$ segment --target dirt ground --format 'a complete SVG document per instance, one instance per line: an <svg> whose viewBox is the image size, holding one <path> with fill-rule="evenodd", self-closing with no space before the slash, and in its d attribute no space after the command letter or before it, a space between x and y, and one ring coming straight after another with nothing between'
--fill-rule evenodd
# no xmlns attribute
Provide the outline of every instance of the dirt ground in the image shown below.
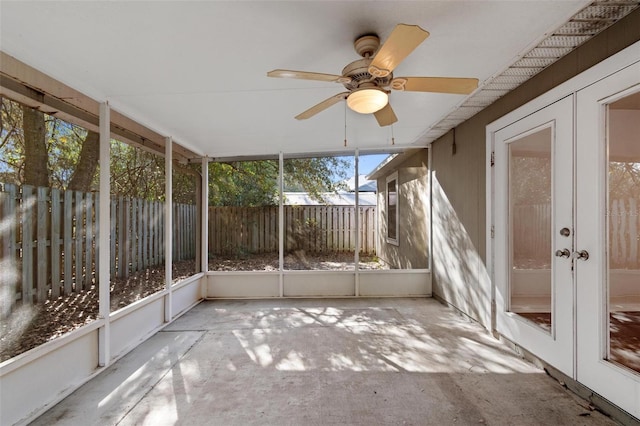
<svg viewBox="0 0 640 426"><path fill-rule="evenodd" d="M94 286L87 290L73 293L41 304L16 306L8 318L0 321L0 363L96 320L98 313L98 289ZM164 264L132 275L128 278L117 278L111 281L110 299L112 312L164 289ZM310 255L302 252L288 254L285 258L285 269L292 270L310 269L329 270L354 270L353 253L331 253L319 255ZM209 263L209 269L213 271L277 271L279 266L277 254L250 255L245 258L223 257L213 257ZM173 282L176 282L193 274L195 270L195 260L188 260L174 263L172 269ZM382 263L372 256L361 256L360 269L387 269Z"/></svg>
<svg viewBox="0 0 640 426"><path fill-rule="evenodd" d="M289 253L284 258L284 270L354 270L354 252L308 253L301 250ZM279 271L278 253L267 253L265 254L252 254L245 256L214 256L209 259L209 270L214 271ZM360 270L369 270L390 269L381 262L376 256L360 254L359 266Z"/></svg>
<svg viewBox="0 0 640 426"><path fill-rule="evenodd" d="M41 304L16 306L8 318L1 321L0 326L0 362L4 361L54 339L93 321L98 317L98 289L94 285L89 290L78 292L53 300L49 300ZM117 310L145 297L161 290L165 287L164 276L164 264L132 275L128 278L117 278L111 281L111 312ZM195 261L189 260L174 263L172 276L174 282L192 275L195 269Z"/></svg>

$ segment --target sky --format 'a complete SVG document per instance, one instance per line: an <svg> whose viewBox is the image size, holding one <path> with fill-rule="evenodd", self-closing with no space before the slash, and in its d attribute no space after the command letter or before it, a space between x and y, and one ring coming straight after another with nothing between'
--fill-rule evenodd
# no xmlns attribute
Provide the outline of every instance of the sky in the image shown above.
<svg viewBox="0 0 640 426"><path fill-rule="evenodd" d="M373 155L359 155L359 174L367 175L379 165L383 161L387 158L389 154L377 154Z"/></svg>

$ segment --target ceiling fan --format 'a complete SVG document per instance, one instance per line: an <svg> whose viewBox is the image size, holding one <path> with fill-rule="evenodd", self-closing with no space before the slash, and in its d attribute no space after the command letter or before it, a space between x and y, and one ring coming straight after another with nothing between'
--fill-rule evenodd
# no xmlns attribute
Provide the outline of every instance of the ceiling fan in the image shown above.
<svg viewBox="0 0 640 426"><path fill-rule="evenodd" d="M354 48L363 58L348 64L339 75L278 69L268 72L267 76L271 77L300 79L333 82L343 84L347 91L334 95L294 117L299 120L307 119L341 101L346 99L347 105L354 111L365 114L373 113L380 126L386 126L396 122L397 118L388 100L390 90L403 91L448 93L457 94L469 94L478 87L478 79L472 78L426 77L393 77L393 70L419 45L428 37L429 33L416 25L398 24L381 47L378 35L372 34L363 35L354 41Z"/></svg>

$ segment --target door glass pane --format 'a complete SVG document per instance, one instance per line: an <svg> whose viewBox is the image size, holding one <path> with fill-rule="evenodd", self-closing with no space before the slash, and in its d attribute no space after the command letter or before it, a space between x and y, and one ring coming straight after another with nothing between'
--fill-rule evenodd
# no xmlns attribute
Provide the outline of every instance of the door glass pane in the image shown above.
<svg viewBox="0 0 640 426"><path fill-rule="evenodd" d="M551 266L551 237L552 227L551 214L552 162L551 158L552 144L552 135L551 128L545 128L509 143L509 182L511 254L510 281L510 311L518 314L546 330L551 330L552 283Z"/></svg>
<svg viewBox="0 0 640 426"><path fill-rule="evenodd" d="M609 105L608 118L608 227L608 272L609 316L609 359L640 373L640 138L640 93L636 93Z"/></svg>

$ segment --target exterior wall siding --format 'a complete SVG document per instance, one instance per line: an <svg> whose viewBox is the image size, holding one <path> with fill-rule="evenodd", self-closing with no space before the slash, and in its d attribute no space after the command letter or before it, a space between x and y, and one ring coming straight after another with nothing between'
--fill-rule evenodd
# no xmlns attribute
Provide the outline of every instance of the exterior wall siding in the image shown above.
<svg viewBox="0 0 640 426"><path fill-rule="evenodd" d="M429 255L428 251L429 235L428 217L429 211L428 166L428 152L425 148L410 156L396 168L390 169L381 177L377 179L379 213L378 218L380 231L378 236L379 242L378 257L395 269L427 269L429 265ZM387 191L386 178L396 171L398 172L398 221L399 225L397 245L387 242L387 208L386 201Z"/></svg>

